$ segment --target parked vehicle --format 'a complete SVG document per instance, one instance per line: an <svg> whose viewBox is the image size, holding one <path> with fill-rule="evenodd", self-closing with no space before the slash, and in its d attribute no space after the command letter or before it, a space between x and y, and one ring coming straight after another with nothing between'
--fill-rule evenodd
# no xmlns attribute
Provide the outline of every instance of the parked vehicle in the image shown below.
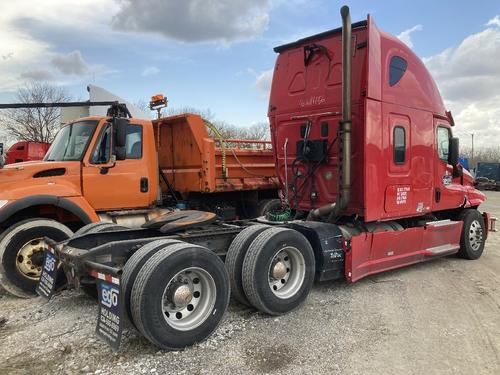
<svg viewBox="0 0 500 375"><path fill-rule="evenodd" d="M451 254L467 259L478 259L483 252L488 231L494 229L495 219L477 209L486 196L474 188L472 176L458 165L458 140L452 136L453 118L445 109L436 85L424 65L403 42L377 28L372 18L351 25L348 7L342 7L342 27L275 48L278 56L274 71L269 110L275 165L289 206L253 221L232 223L214 222L211 214L196 211L165 214L134 230L111 228L108 232L80 234L58 244L51 240L38 292L49 299L56 287L57 260L71 284L78 288L92 282L98 282L99 304L97 334L116 348L120 341L122 327L126 319L153 344L164 349L179 349L207 338L220 323L229 301L230 291L235 299L270 315L280 315L296 308L305 301L314 281L341 279L353 282L372 274ZM113 127L119 133L122 120L116 118Z"/></svg>
<svg viewBox="0 0 500 375"><path fill-rule="evenodd" d="M476 170L476 177L477 187L482 190L500 190L500 163L484 162L478 162Z"/></svg>
<svg viewBox="0 0 500 375"><path fill-rule="evenodd" d="M459 157L459 162L462 167L467 170L470 171L469 162L469 158L462 156Z"/></svg>
<svg viewBox="0 0 500 375"><path fill-rule="evenodd" d="M49 143L42 142L20 141L12 145L6 153L5 158L5 164L9 164L22 162L29 161L42 160L50 146Z"/></svg>
<svg viewBox="0 0 500 375"><path fill-rule="evenodd" d="M2 231L0 242L0 283L7 291L19 296L33 296L42 270L44 235L60 242L86 224L104 221L127 227L136 227L177 207L201 209L214 212L223 220L258 216L280 204L277 193L278 187L270 141L214 140L208 134L205 121L198 115L187 114L150 120L119 117L126 115L127 109L113 104L109 116L82 118L62 127L43 161L18 163L0 168L0 224Z"/></svg>

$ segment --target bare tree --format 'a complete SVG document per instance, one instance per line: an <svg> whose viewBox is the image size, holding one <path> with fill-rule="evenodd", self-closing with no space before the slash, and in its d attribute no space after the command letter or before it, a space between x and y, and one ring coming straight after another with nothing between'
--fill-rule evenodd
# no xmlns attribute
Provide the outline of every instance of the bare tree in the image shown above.
<svg viewBox="0 0 500 375"><path fill-rule="evenodd" d="M168 115L175 115L185 113L199 114L204 120L211 122L218 130L224 139L262 140L270 140L270 131L269 124L265 122L255 124L248 127L237 126L226 122L215 119L214 113L209 109L201 110L191 107L175 108L170 108L167 112ZM209 128L209 134L211 137L215 137L215 135Z"/></svg>
<svg viewBox="0 0 500 375"><path fill-rule="evenodd" d="M20 108L4 110L0 114L1 124L7 136L19 140L38 142L52 142L59 127L60 112L60 108ZM47 83L31 82L18 90L16 96L16 102L23 103L56 102L65 102L70 100L70 97L63 88L51 85Z"/></svg>
<svg viewBox="0 0 500 375"><path fill-rule="evenodd" d="M477 162L500 162L500 148L496 147L483 147L481 148L474 149L474 168ZM461 155L468 158L470 163L472 161L472 151L470 147L462 147L460 151Z"/></svg>

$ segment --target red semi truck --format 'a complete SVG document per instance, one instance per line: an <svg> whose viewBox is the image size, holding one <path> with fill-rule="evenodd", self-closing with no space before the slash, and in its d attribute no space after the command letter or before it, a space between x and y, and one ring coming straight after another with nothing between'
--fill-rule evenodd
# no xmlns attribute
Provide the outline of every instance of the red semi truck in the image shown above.
<svg viewBox="0 0 500 375"><path fill-rule="evenodd" d="M12 145L6 153L5 158L5 164L11 164L21 162L29 161L42 160L50 146L50 143L40 142L23 141L19 141Z"/></svg>
<svg viewBox="0 0 500 375"><path fill-rule="evenodd" d="M372 18L351 25L348 7L342 7L342 27L275 48L277 55L269 106L269 115L277 173L284 188L285 208L256 221L229 223L214 222L208 214L182 211L156 218L138 229L85 234L85 228L77 236L60 243L51 242L45 255L44 272L37 291L49 299L54 291L58 259L70 284L76 287L97 283L99 296L98 335L117 348L124 320L128 319L150 342L164 349L178 349L205 339L216 329L228 304L230 292L239 301L271 315L283 314L299 306L306 298L315 279L320 281L344 278L349 283L375 273L451 254L467 259L478 259L483 252L488 231L494 230L495 219L477 209L486 197L474 188L472 176L458 165L458 140L452 136L454 122L450 113L446 111L435 83L420 59L401 41L377 28Z"/></svg>

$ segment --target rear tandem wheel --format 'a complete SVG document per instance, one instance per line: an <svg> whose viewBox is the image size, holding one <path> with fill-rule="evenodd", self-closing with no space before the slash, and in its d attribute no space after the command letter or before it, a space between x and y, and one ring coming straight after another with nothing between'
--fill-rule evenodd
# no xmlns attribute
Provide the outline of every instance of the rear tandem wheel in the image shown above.
<svg viewBox="0 0 500 375"><path fill-rule="evenodd" d="M315 260L313 250L307 239L300 233L292 229L279 227L274 227L261 232L252 242L244 259L242 271L242 281L245 295L254 307L271 315L281 315L294 309L304 302L313 284L315 271Z"/></svg>
<svg viewBox="0 0 500 375"><path fill-rule="evenodd" d="M228 275L223 263L216 254L203 247L186 243L178 243L169 246L157 252L147 260L138 273L132 288L130 303L132 318L137 328L148 340L162 349L173 350L178 350L204 340L215 330L221 321L228 305L230 292Z"/></svg>

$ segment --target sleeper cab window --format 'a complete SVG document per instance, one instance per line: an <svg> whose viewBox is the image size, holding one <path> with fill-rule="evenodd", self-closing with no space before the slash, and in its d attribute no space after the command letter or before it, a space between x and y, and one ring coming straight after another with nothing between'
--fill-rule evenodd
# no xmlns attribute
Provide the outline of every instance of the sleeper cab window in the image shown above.
<svg viewBox="0 0 500 375"><path fill-rule="evenodd" d="M406 138L405 129L400 126L395 126L393 134L393 143L394 151L393 155L394 163L398 165L404 164L406 160Z"/></svg>
<svg viewBox="0 0 500 375"><path fill-rule="evenodd" d="M443 161L448 162L449 144L450 133L448 128L447 127L439 126L437 129L437 147L438 155L439 159Z"/></svg>
<svg viewBox="0 0 500 375"><path fill-rule="evenodd" d="M397 56L393 56L390 61L389 70L389 84L391 87L397 84L401 79L406 71L407 67L407 61L401 57Z"/></svg>

